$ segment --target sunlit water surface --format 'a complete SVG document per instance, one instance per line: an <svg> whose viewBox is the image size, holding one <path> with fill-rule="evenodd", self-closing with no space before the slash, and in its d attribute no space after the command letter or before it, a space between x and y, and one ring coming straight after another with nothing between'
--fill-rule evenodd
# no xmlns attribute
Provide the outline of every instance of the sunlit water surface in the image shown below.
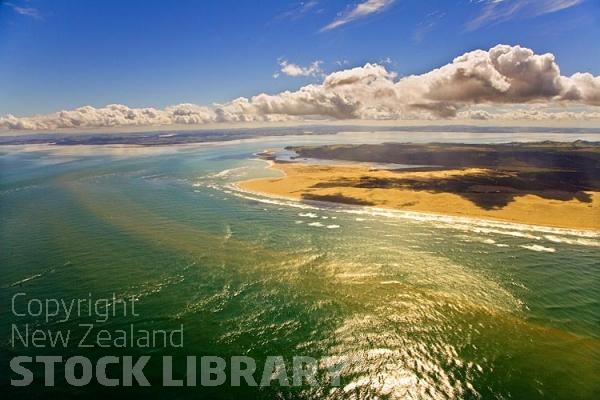
<svg viewBox="0 0 600 400"><path fill-rule="evenodd" d="M107 355L156 355L144 370L156 395L167 394L173 398L206 395L212 398L538 398L598 398L600 358L600 237L598 233L482 222L345 206L272 199L239 191L231 184L242 179L278 175L251 154L264 149L306 143L409 141L503 142L518 139L517 135L397 134L354 134L288 137L207 145L142 148L128 147L7 147L0 150L0 268L2 369L17 355L84 355L94 359ZM65 322L13 317L10 307L12 295L24 291L28 298L68 299L137 296L139 317L111 318L100 326L106 329L175 329L184 324L184 348L36 349L11 346L11 324L28 322L37 328L81 332L78 324L91 322L86 316ZM322 386L293 388L272 387L162 388L161 355L175 356L175 376L185 376L185 355L252 356L260 369L268 355L281 355L289 362L293 356L351 357L338 388L326 386L324 368L320 371ZM54 395L67 396L89 393L90 387L68 387L58 366L56 387L44 387L41 375L24 392L28 396ZM139 388L110 389L91 385L97 393L120 397L146 392ZM558 137L539 134L523 137L532 140Z"/></svg>

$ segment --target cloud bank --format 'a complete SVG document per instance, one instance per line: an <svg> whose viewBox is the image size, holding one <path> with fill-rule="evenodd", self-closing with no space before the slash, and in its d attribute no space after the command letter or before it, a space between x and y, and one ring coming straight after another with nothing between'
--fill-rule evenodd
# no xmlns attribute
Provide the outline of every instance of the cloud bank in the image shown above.
<svg viewBox="0 0 600 400"><path fill-rule="evenodd" d="M476 50L461 55L448 64L423 74L398 78L395 73L378 64L367 64L363 66L334 72L325 76L321 84L311 84L294 91L286 91L276 94L259 94L250 98L241 97L227 103L208 106L181 104L160 109L152 108L131 108L124 105L110 105L99 108L87 106L51 114L26 117L5 116L0 118L0 128L20 130L53 130L65 128L85 129L142 126L197 125L212 123L230 123L283 121L312 119L369 120L502 119L506 120L527 119L564 119L568 120L599 119L600 95L600 77L585 73L576 73L571 76L563 76L552 54L536 54L530 49L518 46L498 45L487 51ZM567 106L580 111L546 111ZM495 108L510 110L501 112L489 112Z"/></svg>

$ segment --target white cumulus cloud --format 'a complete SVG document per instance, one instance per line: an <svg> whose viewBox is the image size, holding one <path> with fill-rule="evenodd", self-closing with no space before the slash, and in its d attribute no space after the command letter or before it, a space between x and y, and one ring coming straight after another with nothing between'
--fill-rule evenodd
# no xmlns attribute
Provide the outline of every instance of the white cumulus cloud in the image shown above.
<svg viewBox="0 0 600 400"><path fill-rule="evenodd" d="M318 60L311 63L307 66L303 67L297 64L292 63L284 59L280 59L279 62L280 68L280 72L285 75L294 77L305 76L303 77L311 76L315 77L316 76L322 75L323 72L321 68L322 61ZM274 77L277 78L280 74L275 74Z"/></svg>
<svg viewBox="0 0 600 400"><path fill-rule="evenodd" d="M52 130L64 128L83 129L137 126L200 125L211 123L238 123L317 119L370 120L492 119L567 120L600 119L600 77L587 73L576 73L570 76L563 76L553 54L537 54L530 49L518 46L498 45L488 50L474 50L457 57L448 64L423 74L398 78L396 73L379 64L370 64L334 72L324 77L322 83L306 85L296 90L272 94L262 93L249 98L242 97L226 103L203 106L192 104L181 104L160 109L152 108L133 108L116 104L98 108L87 106L45 115L22 117L7 115L0 118L0 128L20 130ZM310 66L291 73L307 74ZM488 110L505 108L510 110L495 113Z"/></svg>

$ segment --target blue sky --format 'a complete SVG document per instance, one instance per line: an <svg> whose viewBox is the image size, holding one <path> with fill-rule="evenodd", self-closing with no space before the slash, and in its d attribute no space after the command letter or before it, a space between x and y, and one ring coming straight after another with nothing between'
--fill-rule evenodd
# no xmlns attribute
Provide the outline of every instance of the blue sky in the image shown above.
<svg viewBox="0 0 600 400"><path fill-rule="evenodd" d="M393 79L413 74L422 74L449 63L457 56L476 49L487 50L498 44L519 45L532 50L536 54L553 53L564 77L582 71L600 76L600 0L374 0L240 1L84 0L0 0L0 115L30 116L87 106L100 107L111 104L162 109L170 105L185 103L208 106L262 93L276 94L286 90L294 91L310 83L318 84L330 73L372 62L398 74ZM589 87L584 104L595 106L600 77L576 85ZM451 114L468 103L463 100Z"/></svg>
<svg viewBox="0 0 600 400"><path fill-rule="evenodd" d="M371 0L377 11L356 9L364 1L231 1L169 1L13 0L0 2L0 114L29 115L91 105L96 107L114 103L137 107L162 107L180 103L211 104L263 92L274 93L321 81L323 76L335 70L377 62L402 75L423 73L450 62L454 57L474 49L488 49L499 43L529 47L539 54L550 52L554 54L564 76L583 71L600 75L600 0L542 0L544 9L527 1L505 0L499 5L487 0ZM316 60L321 62L310 76L289 76L279 70L284 62L306 67ZM508 7L521 2L516 11Z"/></svg>

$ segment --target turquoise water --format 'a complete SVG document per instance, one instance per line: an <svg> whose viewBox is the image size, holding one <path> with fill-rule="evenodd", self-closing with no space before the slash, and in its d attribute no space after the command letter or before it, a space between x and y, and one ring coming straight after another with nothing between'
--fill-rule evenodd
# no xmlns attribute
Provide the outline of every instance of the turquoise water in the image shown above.
<svg viewBox="0 0 600 400"><path fill-rule="evenodd" d="M251 154L264 149L306 143L375 142L387 140L416 140L418 136L369 135L276 138L198 146L138 148L130 147L7 147L0 149L0 255L1 345L2 385L16 397L103 395L122 397L133 395L226 398L596 398L600 393L600 270L600 234L596 233L437 217L318 203L304 203L268 198L239 191L231 184L243 179L278 175ZM137 316L117 316L95 326L113 332L120 329L173 330L184 326L183 348L64 348L12 346L12 324L54 331L71 329L76 339L86 333L78 324L95 323L87 313L60 323L60 317L15 317L10 306L15 293L26 293L18 307L23 310L28 299L136 298ZM174 356L174 376L185 377L185 356L249 356L257 360L259 382L266 356L281 355L291 365L292 356L352 357L337 389L327 385L294 387L231 387L228 382L220 387L162 388L162 355ZM11 388L6 377L19 378L9 368L10 358L23 355L85 356L93 360L105 356L153 356L144 370L152 388L106 388L94 383L78 388L66 384L63 365L56 364L56 386L45 388L41 365L30 364L35 380L25 388ZM428 141L514 141L511 135L468 136L428 135ZM109 374L121 376L118 365Z"/></svg>

